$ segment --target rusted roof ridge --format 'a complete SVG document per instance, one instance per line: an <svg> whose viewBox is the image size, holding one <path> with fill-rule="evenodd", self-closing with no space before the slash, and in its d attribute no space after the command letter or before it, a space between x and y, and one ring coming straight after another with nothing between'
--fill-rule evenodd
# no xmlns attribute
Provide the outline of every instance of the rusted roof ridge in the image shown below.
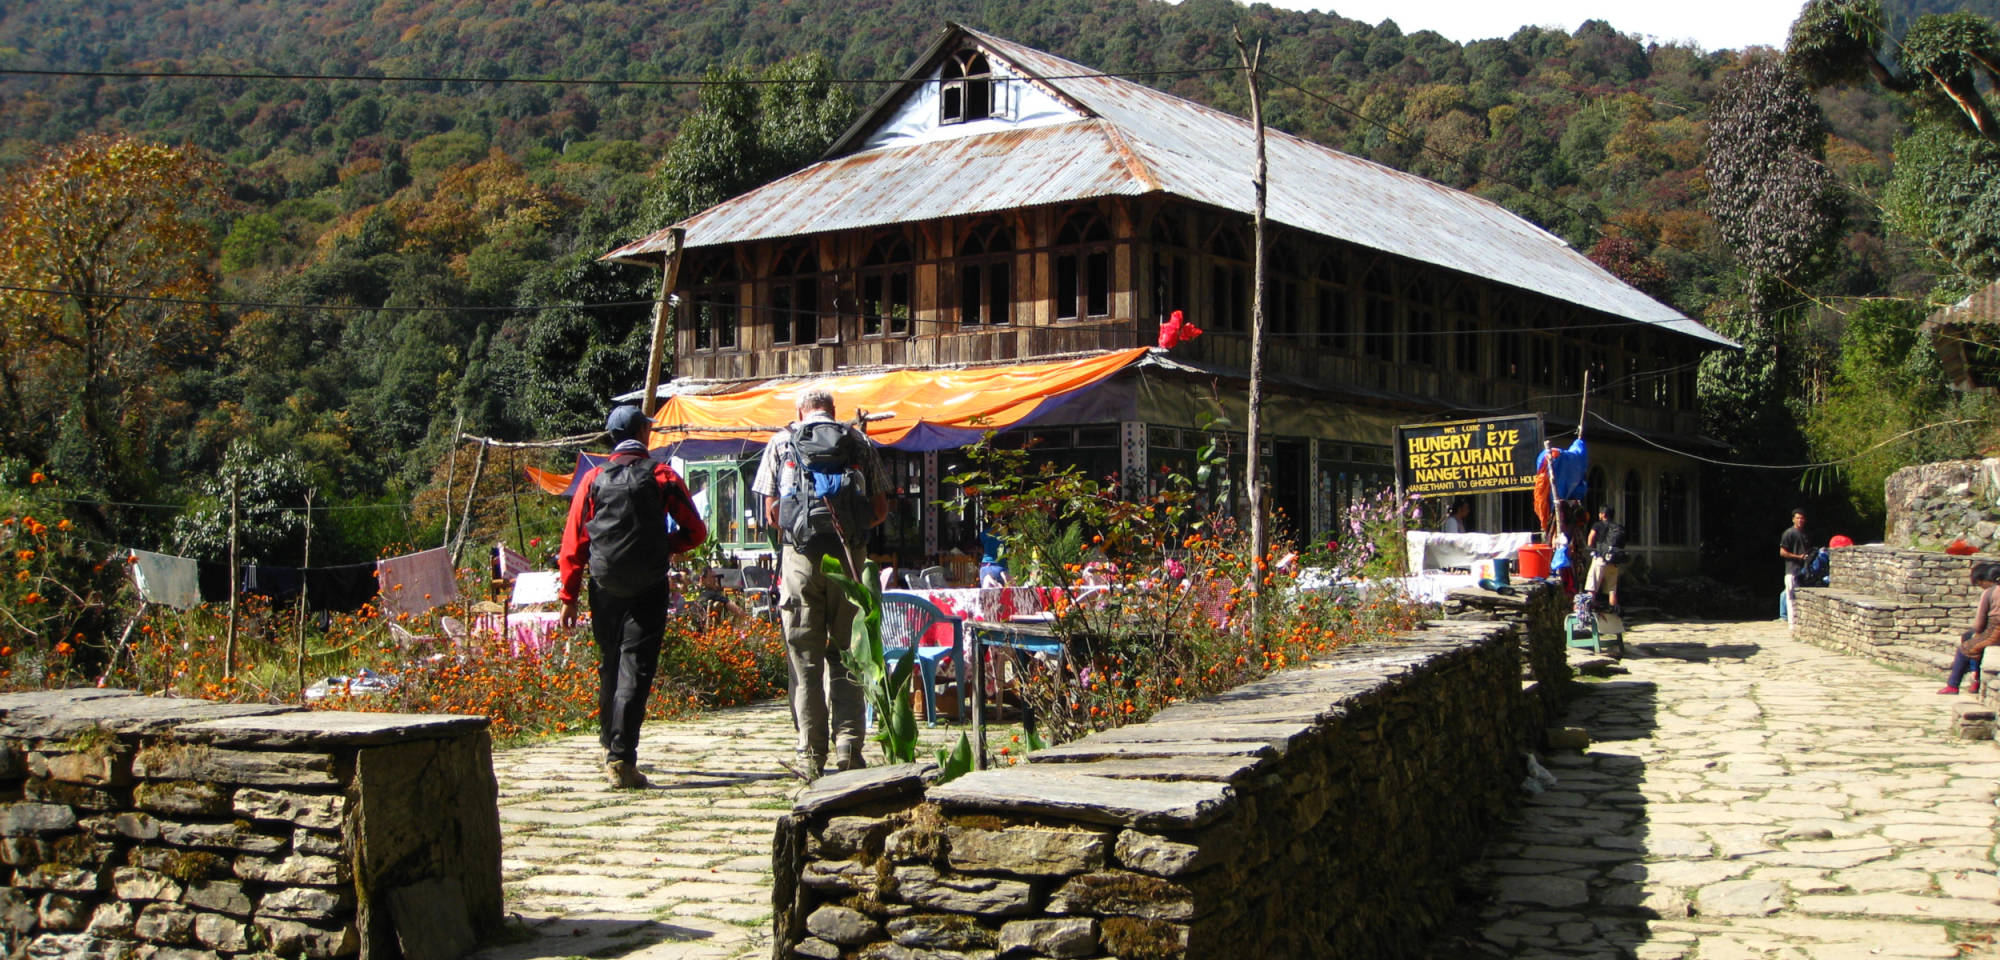
<svg viewBox="0 0 2000 960"><path fill-rule="evenodd" d="M1125 164L1127 170L1137 180L1144 185L1149 193L1164 190L1161 181L1152 171L1141 156L1133 149L1121 131L1113 124L1099 120L1108 140Z"/></svg>

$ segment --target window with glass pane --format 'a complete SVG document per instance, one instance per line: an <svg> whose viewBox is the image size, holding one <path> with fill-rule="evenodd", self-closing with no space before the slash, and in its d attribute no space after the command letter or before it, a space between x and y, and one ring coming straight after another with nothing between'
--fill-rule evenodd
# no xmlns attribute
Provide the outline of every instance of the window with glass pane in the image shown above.
<svg viewBox="0 0 2000 960"><path fill-rule="evenodd" d="M907 239L899 235L890 235L878 239L871 247L860 274L862 330L864 336L905 335L910 332L913 315L912 279L913 267L911 249Z"/></svg>
<svg viewBox="0 0 2000 960"><path fill-rule="evenodd" d="M956 52L948 59L942 69L942 84L940 104L940 122L948 124L987 118L993 114L992 81L990 64L984 54L976 50L967 49Z"/></svg>
<svg viewBox="0 0 2000 960"><path fill-rule="evenodd" d="M781 251L774 263L771 284L773 344L810 344L818 339L817 311L818 307L819 275L817 257L810 247L800 244Z"/></svg>
<svg viewBox="0 0 2000 960"><path fill-rule="evenodd" d="M1010 322L1012 306L1012 252L1014 248L1011 229L997 223L974 225L960 245L958 265L960 323L965 325L1002 324Z"/></svg>
<svg viewBox="0 0 2000 960"><path fill-rule="evenodd" d="M1686 479L1682 474L1671 471L1663 471L1659 478L1657 522L1658 540L1661 545L1686 546L1690 541L1690 495Z"/></svg>
<svg viewBox="0 0 2000 960"><path fill-rule="evenodd" d="M738 276L733 251L720 251L697 260L692 264L695 281L691 288L695 350L733 349L737 346L739 321L737 280Z"/></svg>
<svg viewBox="0 0 2000 960"><path fill-rule="evenodd" d="M1315 272L1316 330L1323 348L1339 353L1351 352L1351 323L1344 262L1338 255L1330 255L1321 259Z"/></svg>
<svg viewBox="0 0 2000 960"><path fill-rule="evenodd" d="M1642 534L1643 500L1643 484L1640 472L1636 470L1629 470L1625 477L1623 490L1622 519L1625 524L1629 543L1636 544L1644 542Z"/></svg>
<svg viewBox="0 0 2000 960"><path fill-rule="evenodd" d="M1438 357L1439 342L1434 290L1430 283L1421 278L1408 285L1405 291L1407 306L1404 358L1407 363L1426 366L1434 366Z"/></svg>
<svg viewBox="0 0 2000 960"><path fill-rule="evenodd" d="M1362 350L1365 356L1374 359L1393 362L1396 356L1395 329L1395 308L1389 275L1386 267L1378 266L1368 272L1363 284L1366 295Z"/></svg>
<svg viewBox="0 0 2000 960"><path fill-rule="evenodd" d="M1057 235L1057 249L1054 255L1055 289L1055 316L1060 319L1074 319L1108 315L1110 311L1110 265L1108 244L1111 238L1109 229L1097 214L1088 210L1079 210L1067 217Z"/></svg>

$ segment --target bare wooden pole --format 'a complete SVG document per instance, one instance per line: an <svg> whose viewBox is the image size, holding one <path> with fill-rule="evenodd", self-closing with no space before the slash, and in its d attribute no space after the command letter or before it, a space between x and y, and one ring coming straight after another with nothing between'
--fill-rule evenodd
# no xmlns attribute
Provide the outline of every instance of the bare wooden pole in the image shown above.
<svg viewBox="0 0 2000 960"><path fill-rule="evenodd" d="M444 529L440 546L449 546L452 541L452 518L450 508L453 498L457 441L453 440L448 451L448 460L447 483L444 493ZM463 411L457 415L452 437L462 437Z"/></svg>
<svg viewBox="0 0 2000 960"><path fill-rule="evenodd" d="M1578 439L1582 439L1587 421L1587 405L1590 386L1590 372L1587 367L1583 372L1582 391L1579 408L1579 418L1577 430Z"/></svg>
<svg viewBox="0 0 2000 960"><path fill-rule="evenodd" d="M487 460L489 444L481 442L476 457L470 485L467 491L457 537L452 543L451 562L455 568L460 558L470 523L470 516L480 480Z"/></svg>
<svg viewBox="0 0 2000 960"><path fill-rule="evenodd" d="M1253 49L1246 47L1240 31L1233 31L1249 87L1255 158L1253 179L1254 203L1253 229L1254 245L1251 320L1251 345L1248 393L1246 476L1250 522L1252 562L1250 613L1252 637L1261 640L1264 626L1264 600L1263 581L1269 549L1261 458L1262 441L1263 363L1265 348L1265 325L1267 161L1258 72L1261 61L1262 41Z"/></svg>
<svg viewBox="0 0 2000 960"><path fill-rule="evenodd" d="M310 488L306 491L304 543L300 575L301 587L297 613L295 638L296 648L295 666L301 704L305 701L306 677L305 667L306 655L305 626L307 615L310 576L307 571L311 560L310 553L312 534L312 507L316 492Z"/></svg>
<svg viewBox="0 0 2000 960"><path fill-rule="evenodd" d="M228 561L228 610L225 649L224 677L233 677L238 627L238 599L240 571L238 557L239 510L239 473L232 471L229 480L230 512Z"/></svg>
<svg viewBox="0 0 2000 960"><path fill-rule="evenodd" d="M657 394L666 342L671 329L671 311L669 301L677 284L685 233L680 227L668 229L659 294L654 307L652 337L647 364L642 409L650 418L660 405Z"/></svg>

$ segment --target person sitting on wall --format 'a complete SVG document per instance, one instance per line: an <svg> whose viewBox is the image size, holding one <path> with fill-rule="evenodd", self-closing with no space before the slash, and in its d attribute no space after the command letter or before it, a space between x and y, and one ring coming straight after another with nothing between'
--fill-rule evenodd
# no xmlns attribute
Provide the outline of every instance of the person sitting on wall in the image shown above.
<svg viewBox="0 0 2000 960"><path fill-rule="evenodd" d="M1975 609L1975 618L1971 629L1962 634L1944 687L1937 691L1942 696L1959 694L1961 681L1969 671L1973 675L1968 692L1977 693L1979 689L1978 669L1984 650L2000 641L2000 620L1994 617L1996 604L2000 602L2000 592L1995 589L2000 583L2000 563L1983 562L1972 565L1969 579L1982 590Z"/></svg>

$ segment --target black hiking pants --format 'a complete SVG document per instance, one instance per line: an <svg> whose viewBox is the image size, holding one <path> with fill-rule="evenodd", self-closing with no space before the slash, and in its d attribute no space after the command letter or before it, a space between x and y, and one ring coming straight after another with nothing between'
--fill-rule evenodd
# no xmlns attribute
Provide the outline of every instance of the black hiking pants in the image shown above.
<svg viewBox="0 0 2000 960"><path fill-rule="evenodd" d="M638 736L657 669L666 619L669 592L666 582L635 596L620 596L600 588L593 578L590 593L593 633L600 649L599 690L600 743L605 748L607 761L635 761Z"/></svg>

